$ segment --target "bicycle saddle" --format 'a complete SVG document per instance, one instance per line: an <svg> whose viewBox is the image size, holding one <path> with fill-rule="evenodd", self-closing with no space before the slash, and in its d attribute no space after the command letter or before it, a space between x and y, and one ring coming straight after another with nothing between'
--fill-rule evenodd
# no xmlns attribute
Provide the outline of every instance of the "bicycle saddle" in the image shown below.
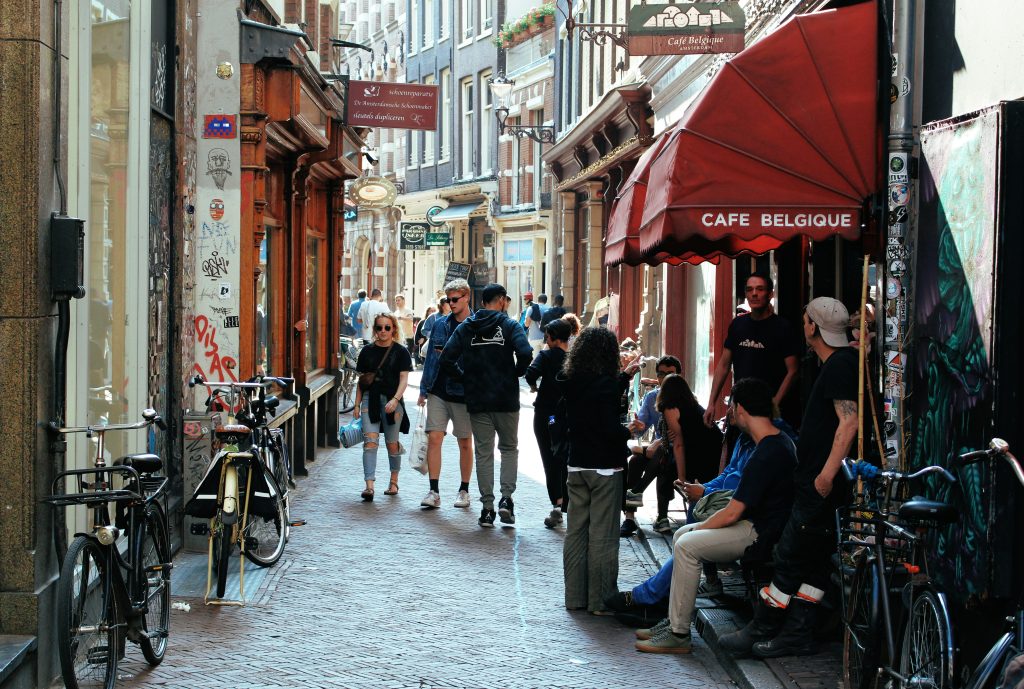
<svg viewBox="0 0 1024 689"><path fill-rule="evenodd" d="M946 524L956 522L959 518L958 510L952 505L941 502L922 499L912 499L902 504L898 511L899 517L909 521L931 521Z"/></svg>
<svg viewBox="0 0 1024 689"><path fill-rule="evenodd" d="M229 424L216 427L215 432L218 436L225 434L248 435L251 431L248 426L241 424Z"/></svg>
<svg viewBox="0 0 1024 689"><path fill-rule="evenodd" d="M154 454L135 454L128 455L116 461L115 464L133 468L141 474L146 474L158 472L162 469L162 461L160 457Z"/></svg>

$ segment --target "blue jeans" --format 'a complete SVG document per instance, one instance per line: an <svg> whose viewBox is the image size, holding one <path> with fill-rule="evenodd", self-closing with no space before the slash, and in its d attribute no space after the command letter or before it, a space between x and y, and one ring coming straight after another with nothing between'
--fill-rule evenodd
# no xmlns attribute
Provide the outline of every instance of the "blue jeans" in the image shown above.
<svg viewBox="0 0 1024 689"><path fill-rule="evenodd" d="M668 558L659 571L643 583L632 589L632 596L635 603L643 605L655 605L668 599L670 593L671 583L673 558ZM692 504L687 513L687 523L693 523L692 510Z"/></svg>
<svg viewBox="0 0 1024 689"><path fill-rule="evenodd" d="M375 475L379 437L382 425L386 443L392 444L398 442L403 410L402 405L395 410L395 424L388 424L384 415L383 409L388 400L382 395L380 399L380 405L382 417L379 423L370 421L368 406L368 399L363 399L360 406L363 437L363 458L364 480L369 481L375 480ZM389 448L388 455L391 473L399 473L402 455L398 452L392 453ZM375 434L371 439L368 434Z"/></svg>

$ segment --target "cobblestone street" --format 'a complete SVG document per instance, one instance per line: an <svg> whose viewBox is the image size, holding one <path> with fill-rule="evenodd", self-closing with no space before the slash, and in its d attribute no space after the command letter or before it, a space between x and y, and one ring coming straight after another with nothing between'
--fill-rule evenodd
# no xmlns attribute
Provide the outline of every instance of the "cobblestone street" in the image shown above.
<svg viewBox="0 0 1024 689"><path fill-rule="evenodd" d="M191 612L173 611L170 643L164 664L149 670L134 645L122 666L123 687L369 687L376 688L523 687L730 687L729 679L699 636L692 656L648 656L633 650L633 631L608 618L564 610L561 559L564 529L548 530L541 523L548 510L541 465L531 430L532 408L524 406L520 422L521 453L515 527L484 529L477 525L479 502L467 510L452 507L459 479L455 441L446 438L441 484L442 509L424 512L418 504L428 489L426 478L403 465L399 496L387 497L387 458L380 450L377 498L371 503L361 503L361 447L321 452L293 496L292 517L306 519L308 525L294 529L282 561L265 578L253 602L243 608L204 606L201 599L173 597L191 604ZM621 541L619 584L632 586L651 571L651 561L636 538ZM413 411L417 390L412 384L405 398ZM470 493L477 493L474 475Z"/></svg>

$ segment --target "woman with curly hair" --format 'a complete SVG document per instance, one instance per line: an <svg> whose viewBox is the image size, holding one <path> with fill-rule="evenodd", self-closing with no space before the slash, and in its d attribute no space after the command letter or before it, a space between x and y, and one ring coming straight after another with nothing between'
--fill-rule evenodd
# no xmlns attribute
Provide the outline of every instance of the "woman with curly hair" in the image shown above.
<svg viewBox="0 0 1024 689"><path fill-rule="evenodd" d="M565 424L568 435L568 524L563 550L565 605L569 610L586 609L593 614L608 614L603 601L615 591L618 570L619 524L618 514L622 499L623 472L628 454L627 441L631 435L620 419L620 402L624 389L619 373L619 348L614 333L602 327L587 327L581 331L566 357L560 379L565 400Z"/></svg>

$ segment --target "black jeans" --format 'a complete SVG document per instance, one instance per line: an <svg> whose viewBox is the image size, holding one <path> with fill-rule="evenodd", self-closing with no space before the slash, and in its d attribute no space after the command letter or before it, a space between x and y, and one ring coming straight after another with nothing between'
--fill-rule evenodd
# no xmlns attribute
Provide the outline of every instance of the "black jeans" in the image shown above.
<svg viewBox="0 0 1024 689"><path fill-rule="evenodd" d="M627 467L626 489L635 493L643 493L650 484L656 481L657 506L657 518L667 517L668 507L674 496L674 489L673 484L677 476L675 461L662 449L658 449L649 459L642 455L632 454Z"/></svg>
<svg viewBox="0 0 1024 689"><path fill-rule="evenodd" d="M837 479L829 498L822 498L812 486L799 486L790 517L774 550L773 557L775 570L772 582L782 593L795 595L803 583L818 589L826 590L830 579L831 557L835 550L835 514L839 504L838 496L846 495L845 485Z"/></svg>
<svg viewBox="0 0 1024 689"><path fill-rule="evenodd" d="M552 449L549 424L549 418L552 412L539 409L535 409L533 424L534 431L545 472L547 490L550 502L554 506L560 501L564 512L567 505L567 466L565 460L556 457Z"/></svg>

